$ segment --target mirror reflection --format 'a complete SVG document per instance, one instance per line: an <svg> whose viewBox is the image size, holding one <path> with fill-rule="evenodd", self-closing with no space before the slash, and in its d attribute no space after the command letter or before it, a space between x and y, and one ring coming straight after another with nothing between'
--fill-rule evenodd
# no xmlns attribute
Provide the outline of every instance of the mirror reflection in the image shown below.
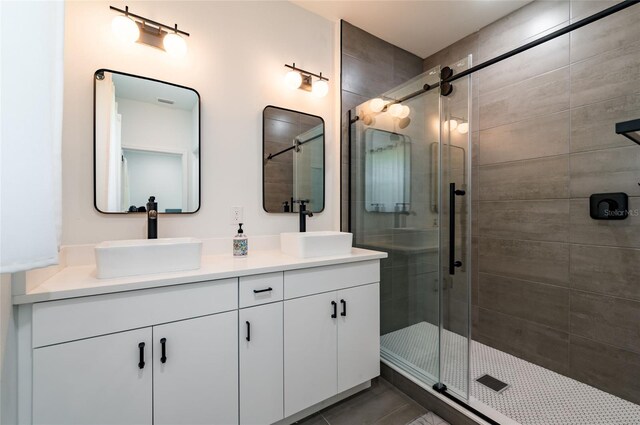
<svg viewBox="0 0 640 425"><path fill-rule="evenodd" d="M307 210L320 213L324 208L324 120L320 117L278 107L268 106L263 110L263 208L270 213L298 213L300 203L304 203Z"/></svg>
<svg viewBox="0 0 640 425"><path fill-rule="evenodd" d="M411 139L405 135L373 128L368 128L364 131L365 145L365 208L367 212L394 213L408 213L411 209Z"/></svg>
<svg viewBox="0 0 640 425"><path fill-rule="evenodd" d="M192 89L151 79L108 70L98 70L94 75L94 121L95 207L102 213L144 212L149 196L155 196L159 213L194 213L200 208L200 102L198 93Z"/></svg>

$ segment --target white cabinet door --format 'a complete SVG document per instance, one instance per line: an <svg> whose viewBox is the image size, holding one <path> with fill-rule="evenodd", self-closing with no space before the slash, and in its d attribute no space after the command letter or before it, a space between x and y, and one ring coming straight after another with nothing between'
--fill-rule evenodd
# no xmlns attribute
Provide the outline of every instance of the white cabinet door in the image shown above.
<svg viewBox="0 0 640 425"><path fill-rule="evenodd" d="M337 394L337 319L331 317L333 313L336 293L331 292L284 301L284 335L285 417L293 414Z"/></svg>
<svg viewBox="0 0 640 425"><path fill-rule="evenodd" d="M153 327L154 403L154 424L215 424L226 425L238 423L238 347L237 310Z"/></svg>
<svg viewBox="0 0 640 425"><path fill-rule="evenodd" d="M356 287L337 291L337 299L339 304L338 323L338 392L344 391L380 375L379 308L379 283Z"/></svg>
<svg viewBox="0 0 640 425"><path fill-rule="evenodd" d="M270 424L279 420L283 419L283 315L283 302L274 303L240 310L239 317L240 401L240 425L255 425Z"/></svg>
<svg viewBox="0 0 640 425"><path fill-rule="evenodd" d="M152 424L152 332L151 327L39 348L33 350L33 424L80 424L84 425L97 424ZM144 365L140 363L141 349Z"/></svg>

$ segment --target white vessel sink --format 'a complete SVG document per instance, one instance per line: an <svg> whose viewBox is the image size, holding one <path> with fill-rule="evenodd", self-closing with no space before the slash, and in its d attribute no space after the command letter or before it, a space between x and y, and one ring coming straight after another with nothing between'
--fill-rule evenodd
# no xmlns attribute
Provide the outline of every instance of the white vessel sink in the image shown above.
<svg viewBox="0 0 640 425"><path fill-rule="evenodd" d="M161 238L163 239L106 241L96 245L95 252L98 278L111 278L147 274L200 269L201 259L202 242L194 238Z"/></svg>
<svg viewBox="0 0 640 425"><path fill-rule="evenodd" d="M345 255L351 253L352 241L352 233L329 231L317 231L315 232L303 232L281 233L281 251L285 254L301 258L306 258L326 256Z"/></svg>

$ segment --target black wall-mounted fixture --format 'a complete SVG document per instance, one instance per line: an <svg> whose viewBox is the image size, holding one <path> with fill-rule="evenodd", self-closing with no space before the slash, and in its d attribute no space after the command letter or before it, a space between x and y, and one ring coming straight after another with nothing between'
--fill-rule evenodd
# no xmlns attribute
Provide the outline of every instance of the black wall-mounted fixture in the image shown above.
<svg viewBox="0 0 640 425"><path fill-rule="evenodd" d="M616 133L624 136L636 143L640 145L640 119L637 119L629 121L621 122L616 124Z"/></svg>
<svg viewBox="0 0 640 425"><path fill-rule="evenodd" d="M167 52L175 56L183 56L187 51L186 43L181 36L190 37L189 33L178 29L178 25L169 26L129 12L128 5L124 10L110 5L110 9L123 14L116 17L112 23L112 29L117 37L127 41L132 41L151 46Z"/></svg>
<svg viewBox="0 0 640 425"><path fill-rule="evenodd" d="M284 66L291 70L285 75L285 82L290 89L300 89L314 93L318 97L324 97L328 92L328 83L329 79L323 76L321 72L317 74L304 70L295 66L295 62L291 65L285 64ZM313 82L313 77L317 78L317 81Z"/></svg>
<svg viewBox="0 0 640 425"><path fill-rule="evenodd" d="M628 194L620 192L618 193L606 193L592 194L590 197L590 218L597 220L622 220L627 218L628 214Z"/></svg>

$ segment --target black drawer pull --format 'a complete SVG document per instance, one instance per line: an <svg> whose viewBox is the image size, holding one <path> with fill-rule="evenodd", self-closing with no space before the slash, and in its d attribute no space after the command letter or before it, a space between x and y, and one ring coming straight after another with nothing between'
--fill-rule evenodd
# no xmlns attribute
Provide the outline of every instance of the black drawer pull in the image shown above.
<svg viewBox="0 0 640 425"><path fill-rule="evenodd" d="M144 350L145 344L146 343L142 342L138 344L139 350L139 361L138 365L139 369L143 369L145 365L144 356Z"/></svg>
<svg viewBox="0 0 640 425"><path fill-rule="evenodd" d="M342 305L343 311L342 309L341 316L346 316L346 301L343 299L341 299L340 302Z"/></svg>
<svg viewBox="0 0 640 425"><path fill-rule="evenodd" d="M167 360L166 351L166 338L162 338L160 339L161 345L161 363L165 364Z"/></svg>
<svg viewBox="0 0 640 425"><path fill-rule="evenodd" d="M331 318L337 318L337 303L335 301L331 301L331 303L333 307L333 315L332 313Z"/></svg>
<svg viewBox="0 0 640 425"><path fill-rule="evenodd" d="M249 321L246 321L247 331L247 333L246 340L249 341L251 340L251 326Z"/></svg>
<svg viewBox="0 0 640 425"><path fill-rule="evenodd" d="M269 287L265 289L256 290L255 288L253 291L256 294L260 293L269 292L273 290L273 288Z"/></svg>

